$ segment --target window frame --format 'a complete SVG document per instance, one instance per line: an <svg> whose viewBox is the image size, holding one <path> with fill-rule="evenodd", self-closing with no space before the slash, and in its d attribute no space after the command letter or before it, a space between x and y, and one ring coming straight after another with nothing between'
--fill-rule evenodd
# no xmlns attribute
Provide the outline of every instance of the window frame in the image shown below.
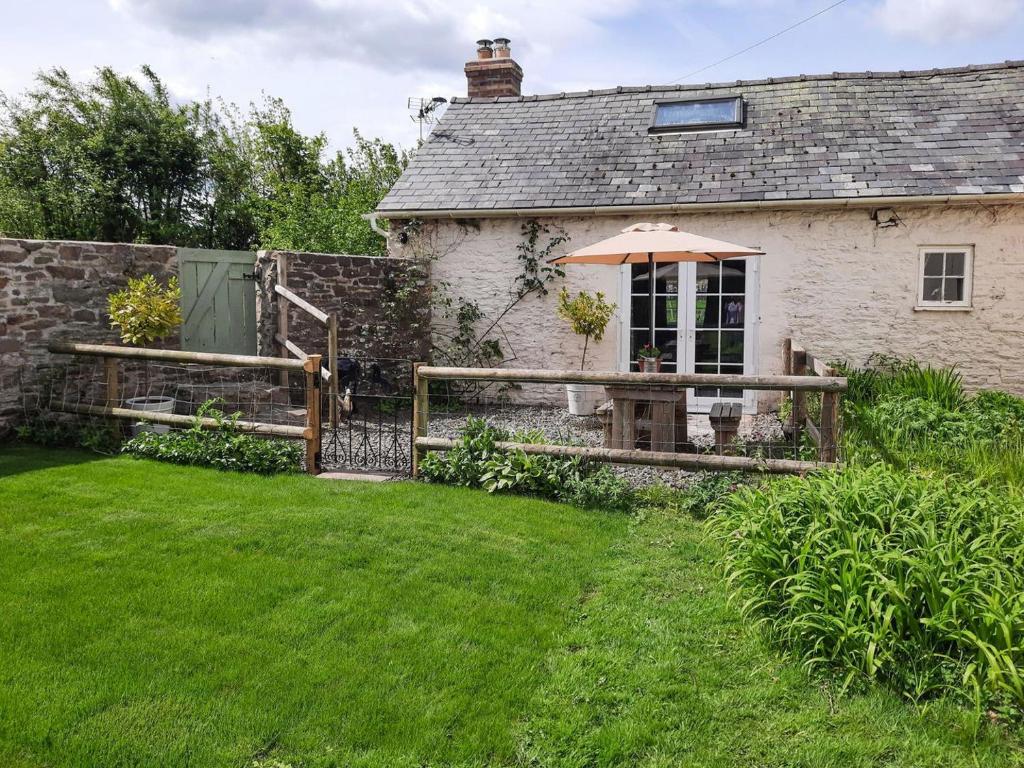
<svg viewBox="0 0 1024 768"><path fill-rule="evenodd" d="M746 107L745 101L742 95L733 96L660 99L655 100L648 129L649 134L679 133L734 128L741 128L745 127ZM713 103L724 103L729 102L734 102L734 120L728 121L657 125L658 108L662 106L675 105Z"/></svg>
<svg viewBox="0 0 1024 768"><path fill-rule="evenodd" d="M949 310L954 311L968 311L972 309L973 287L974 245L943 245L936 244L919 246L916 310L935 311ZM962 254L964 258L963 291L963 299L959 301L929 300L924 299L925 289L925 270L926 258L928 253L943 253L943 269L942 280L946 279L945 272L945 263L946 255L951 253Z"/></svg>

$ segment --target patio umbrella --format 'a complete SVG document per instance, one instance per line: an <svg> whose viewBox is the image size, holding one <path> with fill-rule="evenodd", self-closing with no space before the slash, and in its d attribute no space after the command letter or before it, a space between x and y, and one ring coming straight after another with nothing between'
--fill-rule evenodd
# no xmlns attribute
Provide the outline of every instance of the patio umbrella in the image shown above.
<svg viewBox="0 0 1024 768"><path fill-rule="evenodd" d="M662 263L695 262L717 262L728 258L763 255L762 251L681 231L673 225L662 223L637 223L622 230L621 234L576 250L564 256L551 260L553 264L579 263L584 264L618 265L647 263L649 267L648 277L650 304L650 344L655 347L655 264Z"/></svg>

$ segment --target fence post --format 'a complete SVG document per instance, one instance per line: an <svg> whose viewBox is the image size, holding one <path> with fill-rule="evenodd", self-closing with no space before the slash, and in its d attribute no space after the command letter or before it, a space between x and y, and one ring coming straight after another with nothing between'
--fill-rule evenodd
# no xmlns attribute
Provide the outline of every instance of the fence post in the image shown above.
<svg viewBox="0 0 1024 768"><path fill-rule="evenodd" d="M823 392L821 407L819 458L821 462L833 463L837 460L838 454L837 438L838 434L838 408L839 394L834 392Z"/></svg>
<svg viewBox="0 0 1024 768"><path fill-rule="evenodd" d="M429 384L428 380L419 376L419 368L424 364L416 361L413 365L413 386L414 390L413 411L413 440L411 460L412 466L412 475L414 479L418 477L420 460L422 459L422 452L416 445L416 438L427 436L428 430L429 408Z"/></svg>
<svg viewBox="0 0 1024 768"><path fill-rule="evenodd" d="M799 436L804 429L807 415L806 393L802 391L793 391L791 395L792 399L792 414L794 438L799 442ZM796 345L791 346L791 373L795 376L807 376L807 356L806 351Z"/></svg>
<svg viewBox="0 0 1024 768"><path fill-rule="evenodd" d="M307 473L315 475L320 473L321 389L321 356L313 354L306 357L303 366L305 385L306 428L305 432Z"/></svg>
<svg viewBox="0 0 1024 768"><path fill-rule="evenodd" d="M275 294L275 301L277 313L277 334L283 339L288 340L288 302L279 294ZM277 284L287 288L287 255L279 252L276 256L277 270ZM287 389L289 386L288 371L281 369L279 378L281 386ZM289 358L289 350L282 345L279 356L283 358Z"/></svg>
<svg viewBox="0 0 1024 768"><path fill-rule="evenodd" d="M338 369L338 329L336 313L332 312L328 317L327 327L328 335L328 369L330 376L328 387L329 407L329 422L332 429L337 429L339 408L338 399L339 392Z"/></svg>
<svg viewBox="0 0 1024 768"><path fill-rule="evenodd" d="M115 358L108 357L103 359L105 371L106 385L106 407L113 408L120 406L119 383L118 377L119 369L118 360Z"/></svg>

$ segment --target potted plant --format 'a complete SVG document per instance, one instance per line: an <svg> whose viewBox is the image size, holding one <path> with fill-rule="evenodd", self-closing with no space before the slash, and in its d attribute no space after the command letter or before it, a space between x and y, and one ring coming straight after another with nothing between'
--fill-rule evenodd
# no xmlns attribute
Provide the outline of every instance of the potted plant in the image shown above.
<svg viewBox="0 0 1024 768"><path fill-rule="evenodd" d="M176 277L171 277L166 287L161 286L153 275L149 274L139 278L129 278L127 287L108 296L108 308L111 326L119 331L122 342L131 345L146 346L166 338L178 330L182 322L180 303L180 288ZM175 405L174 397L148 396L148 364L143 370L143 390L147 395L127 399L126 404L131 409L161 413L173 413ZM170 430L167 425L152 425L139 422L133 425L133 435L145 431L164 433Z"/></svg>
<svg viewBox="0 0 1024 768"><path fill-rule="evenodd" d="M608 324L616 309L616 304L606 302L603 293L599 291L593 294L581 291L573 298L564 287L558 297L558 315L569 323L574 333L584 337L584 342L580 370L584 369L588 347L592 338L596 343L601 341ZM566 384L569 411L573 415L585 416L593 415L604 396L603 387L584 384Z"/></svg>
<svg viewBox="0 0 1024 768"><path fill-rule="evenodd" d="M660 372L661 366L661 359L662 353L660 349L648 343L643 345L637 353L638 357L637 362L640 372L647 373L655 373Z"/></svg>

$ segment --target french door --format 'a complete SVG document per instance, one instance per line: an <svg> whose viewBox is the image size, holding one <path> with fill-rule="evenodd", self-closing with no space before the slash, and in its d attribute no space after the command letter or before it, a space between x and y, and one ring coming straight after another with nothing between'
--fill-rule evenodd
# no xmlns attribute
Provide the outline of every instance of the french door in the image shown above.
<svg viewBox="0 0 1024 768"><path fill-rule="evenodd" d="M752 258L707 263L655 264L655 344L662 352L662 371L671 372L754 374L756 364L756 341L758 262ZM623 266L622 301L624 324L620 363L622 370L637 371L637 352L649 339L651 321L648 264ZM740 402L749 413L756 407L753 394L730 388L700 387L688 391L688 406L691 411L706 412L716 402Z"/></svg>

